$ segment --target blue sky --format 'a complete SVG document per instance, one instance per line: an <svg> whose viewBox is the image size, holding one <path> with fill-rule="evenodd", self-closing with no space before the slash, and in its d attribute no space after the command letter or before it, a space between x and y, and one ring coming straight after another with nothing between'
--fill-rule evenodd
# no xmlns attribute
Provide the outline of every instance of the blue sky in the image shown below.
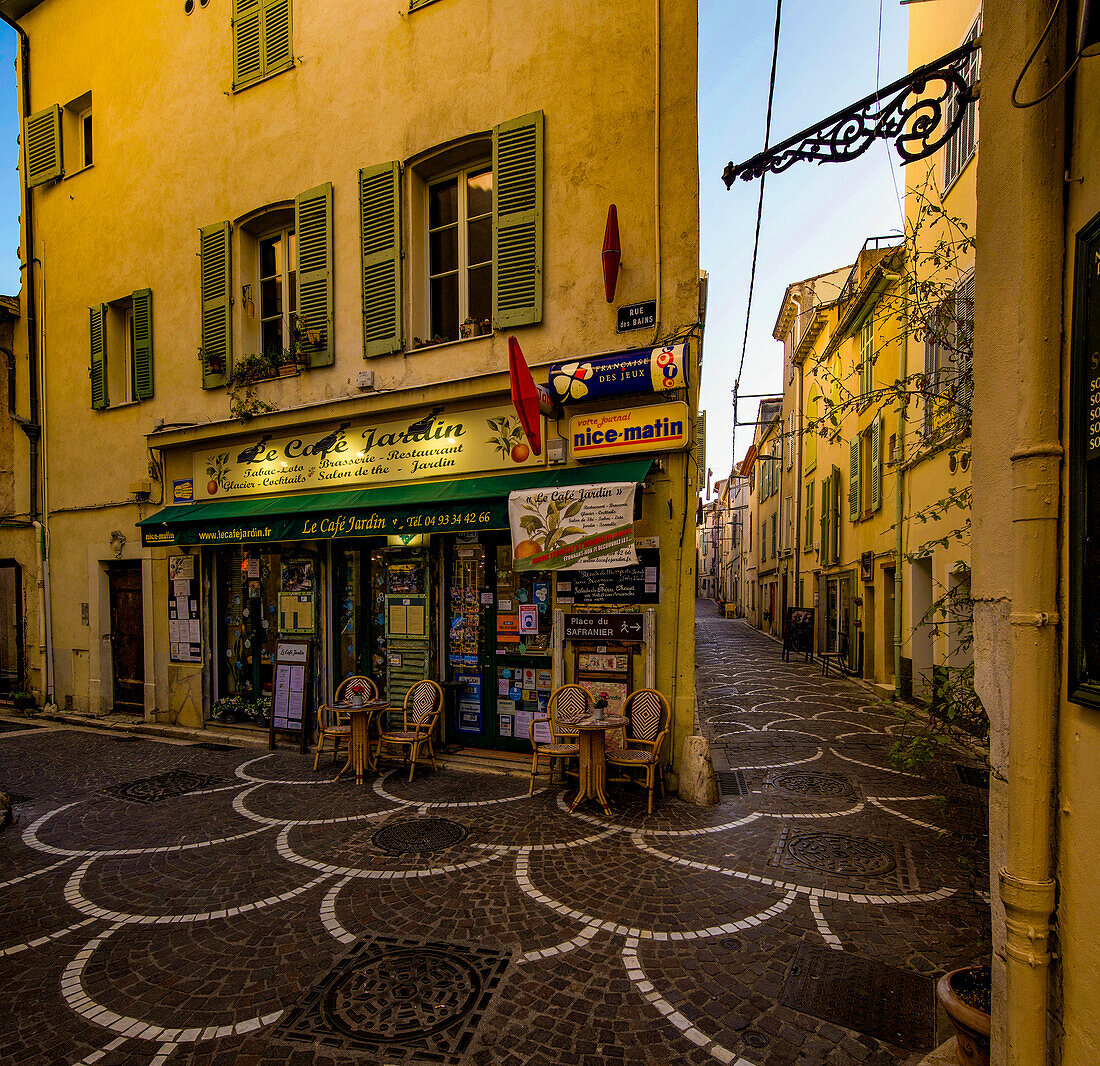
<svg viewBox="0 0 1100 1066"><path fill-rule="evenodd" d="M699 88L701 267L710 274L701 404L707 411L707 464L719 478L730 471L732 414L731 395L742 347L759 183L738 181L728 193L720 177L727 161L741 162L762 150L775 14L774 3L763 0L700 0ZM780 389L782 350L771 334L786 284L853 262L865 238L900 231L903 220L890 170L903 192L903 175L893 148L879 142L854 163L816 165L803 162L767 179L755 288L741 395ZM897 0L785 0L783 11L771 133L773 145L875 90L880 10L882 15L881 85L899 78L906 70L907 16ZM736 430L736 454L740 460L751 441L752 428L743 426ZM752 421L758 400L739 404L739 421Z"/></svg>
<svg viewBox="0 0 1100 1066"><path fill-rule="evenodd" d="M719 478L730 470L732 410L730 398L741 350L758 191L756 183L737 182L729 193L719 177L727 161L741 162L762 149L775 7L764 0L700 0L699 87L701 266L710 273L710 284L702 385L708 416L708 464ZM844 164L799 164L767 181L749 342L741 384L741 395L779 389L782 353L770 334L786 284L852 262L865 238L899 230L902 218L890 171L898 160L892 149L878 143L858 161ZM785 0L772 124L773 144L874 90L882 11L881 84L896 79L905 71L906 13L897 0ZM0 25L0 293L13 294L19 291L17 138L19 129L14 66L16 37ZM740 459L751 440L751 426L737 429L736 450ZM756 400L742 402L740 420L752 420ZM898 188L904 188L900 169L895 171Z"/></svg>

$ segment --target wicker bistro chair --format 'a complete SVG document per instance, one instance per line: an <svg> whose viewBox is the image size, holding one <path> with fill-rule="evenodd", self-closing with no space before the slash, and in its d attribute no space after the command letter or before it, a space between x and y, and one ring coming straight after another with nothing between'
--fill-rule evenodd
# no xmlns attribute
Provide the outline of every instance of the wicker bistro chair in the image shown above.
<svg viewBox="0 0 1100 1066"><path fill-rule="evenodd" d="M378 757L380 761L383 748L388 746L405 749L405 761L409 764L409 782L413 779L418 754L426 750L433 768L436 769L433 742L433 734L443 706L443 694L440 685L431 679L424 679L413 685L406 694L403 710L403 729L398 731L382 731L378 743Z"/></svg>
<svg viewBox="0 0 1100 1066"><path fill-rule="evenodd" d="M529 794L533 794L535 779L539 772L539 758L549 758L549 777L552 784L555 761L560 765L564 784L567 759L579 757L578 733L573 724L591 714L591 697L583 687L575 684L567 684L558 687L552 694L548 702L548 717L534 719L529 728L529 735L533 750ZM552 739L550 743L535 743L535 726L542 723L549 724Z"/></svg>
<svg viewBox="0 0 1100 1066"><path fill-rule="evenodd" d="M623 712L628 719L628 734L625 746L621 748L609 748L606 753L606 762L627 768L644 768L646 772L645 786L648 792L648 813L652 814L654 789L658 786L664 796L663 768L661 762L661 748L669 731L670 708L667 699L655 689L640 689L630 694L624 704Z"/></svg>
<svg viewBox="0 0 1100 1066"><path fill-rule="evenodd" d="M323 750L325 741L329 739L333 740L333 764L338 757L341 740L347 741L350 745L351 727L345 712L322 703L317 710L318 742L315 757L314 770L318 768L320 754ZM338 685L333 702L338 703L345 699L350 699L353 693L359 692L366 701L378 699L377 686L371 678L359 675L351 675Z"/></svg>

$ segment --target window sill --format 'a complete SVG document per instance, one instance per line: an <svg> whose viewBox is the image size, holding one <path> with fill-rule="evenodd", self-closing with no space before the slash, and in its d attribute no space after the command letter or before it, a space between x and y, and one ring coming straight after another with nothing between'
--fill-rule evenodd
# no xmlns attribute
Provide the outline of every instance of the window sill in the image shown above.
<svg viewBox="0 0 1100 1066"><path fill-rule="evenodd" d="M406 355L419 353L425 351L434 350L480 341L491 339L495 334L492 332L485 334L480 334L466 338L460 338L456 340L426 343L415 347L406 347L405 352Z"/></svg>
<svg viewBox="0 0 1100 1066"><path fill-rule="evenodd" d="M232 85L232 93L236 94L268 81L290 70L295 69L296 64L293 62L284 67L255 79L239 85L235 84Z"/></svg>
<svg viewBox="0 0 1100 1066"><path fill-rule="evenodd" d="M86 172L94 168L94 163L90 163L85 166L64 175L64 180L68 180Z"/></svg>
<svg viewBox="0 0 1100 1066"><path fill-rule="evenodd" d="M134 407L139 405L141 401L137 400L132 400L121 403L111 404L99 410L104 411L112 411L130 407Z"/></svg>

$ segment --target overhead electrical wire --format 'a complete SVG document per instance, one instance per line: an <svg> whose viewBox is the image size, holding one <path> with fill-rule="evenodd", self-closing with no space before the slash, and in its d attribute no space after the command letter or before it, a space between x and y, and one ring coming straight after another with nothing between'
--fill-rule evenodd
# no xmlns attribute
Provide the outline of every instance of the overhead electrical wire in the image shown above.
<svg viewBox="0 0 1100 1066"><path fill-rule="evenodd" d="M761 173L755 227L755 231L742 348L733 392L734 398L734 422L736 427L737 414L736 410L738 389L746 354L758 256L766 173ZM780 36L782 0L776 0L776 10L774 30L773 49L769 82L764 141L764 152L769 148L777 65L777 60ZM735 451L731 455L731 463L736 462Z"/></svg>

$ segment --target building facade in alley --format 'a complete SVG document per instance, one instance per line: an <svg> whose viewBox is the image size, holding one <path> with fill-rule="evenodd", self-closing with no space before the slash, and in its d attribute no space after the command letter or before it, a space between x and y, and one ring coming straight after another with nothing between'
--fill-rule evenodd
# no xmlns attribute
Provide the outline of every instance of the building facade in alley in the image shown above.
<svg viewBox="0 0 1100 1066"><path fill-rule="evenodd" d="M422 676L452 684L445 739L466 746L529 752L529 729L555 684L577 679L621 697L643 684L659 688L673 703L673 748L692 727L694 561L689 530L698 466L694 448L702 333L698 243L695 2L649 4L541 5L537 27L519 0L475 10L454 0L407 0L393 8L280 0L128 5L125 20L81 0L4 0L0 8L25 31L30 57L22 168L30 191L23 250L26 283L48 293L22 343L40 378L40 512L49 535L50 631L42 649L27 648L32 680L43 699L95 714L119 708L180 726L267 724L280 641L308 643L312 677L306 706L327 697L346 675L369 674L392 703ZM590 557L564 547L591 534L585 516L566 522L567 503L587 494L624 500L625 566L585 569ZM509 533L509 500L542 492L540 510L519 536ZM623 266L605 275L605 239L616 211ZM513 398L512 366L522 395L525 365L553 402Z"/></svg>

